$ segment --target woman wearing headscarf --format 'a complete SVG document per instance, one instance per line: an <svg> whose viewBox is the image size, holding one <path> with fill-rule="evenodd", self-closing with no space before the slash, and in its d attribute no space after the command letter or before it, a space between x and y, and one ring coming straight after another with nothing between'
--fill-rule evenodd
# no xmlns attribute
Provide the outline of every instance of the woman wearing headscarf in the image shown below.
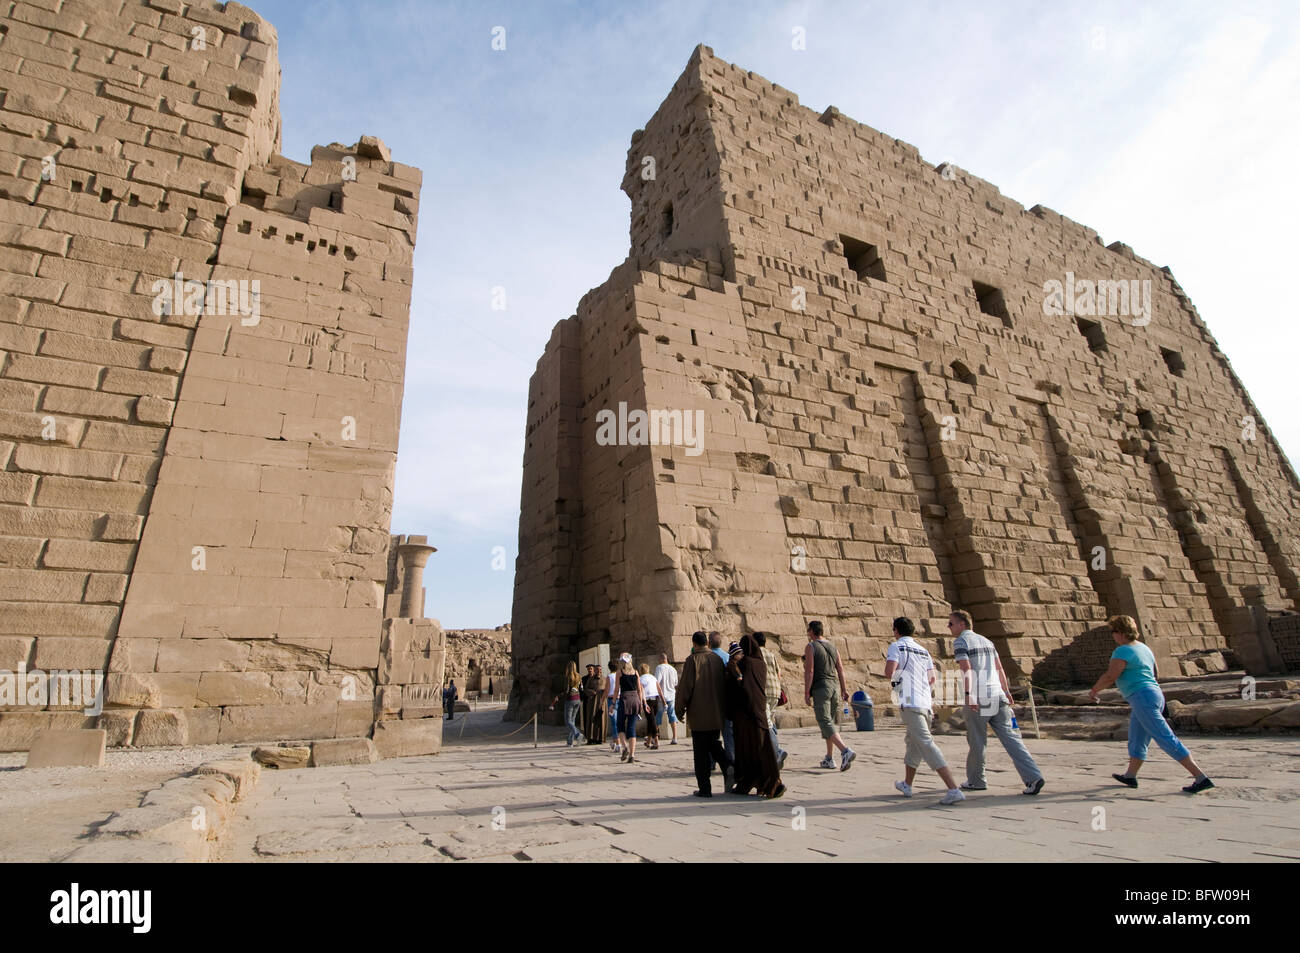
<svg viewBox="0 0 1300 953"><path fill-rule="evenodd" d="M744 795L754 791L761 796L779 799L786 791L781 781L767 721L766 666L758 646L752 636L746 635L732 645L728 670L728 696L734 729L736 756L734 793Z"/></svg>
<svg viewBox="0 0 1300 953"><path fill-rule="evenodd" d="M606 718L604 704L606 694L605 681L598 665L588 665L588 674L584 681L583 697L584 713L586 720L586 730L587 744L599 744L605 741Z"/></svg>

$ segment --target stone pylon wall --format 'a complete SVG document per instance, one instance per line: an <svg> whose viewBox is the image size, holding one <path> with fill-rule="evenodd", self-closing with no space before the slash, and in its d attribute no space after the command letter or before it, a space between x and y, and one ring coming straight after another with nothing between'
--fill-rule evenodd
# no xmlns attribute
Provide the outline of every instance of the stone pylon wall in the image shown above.
<svg viewBox="0 0 1300 953"><path fill-rule="evenodd" d="M997 640L1011 669L1031 673L1036 662L1119 612L1135 615L1170 672L1178 656L1199 649L1230 649L1251 669L1270 665L1245 602L1256 586L1270 607L1296 607L1300 485L1245 391L1171 274L1046 208L1025 209L959 168L930 166L913 148L830 110L814 113L787 91L700 48L648 127L633 136L623 187L632 200L631 259L587 299L615 303L563 321L564 352L553 336L532 383L513 629L519 702L578 649L604 640L643 656L666 650L680 661L694 629L774 632L790 664L803 649L805 620L819 617L844 650L854 682L878 690L892 617L909 616L939 656L950 655L945 618L954 603L972 611L977 630ZM646 408L703 410L705 453L690 457L681 446L606 447L595 440L595 415L619 395L572 385L615 348L640 360L621 393L643 394ZM1064 282L1150 281L1151 314L1045 314L1048 281ZM540 472L573 474L561 506L582 516L557 533L535 515L560 505ZM570 449L558 463L537 440L557 423L536 413L539 407L566 407ZM613 462L626 485L650 485L648 497L620 499L586 477ZM543 550L550 566L565 566L563 587L543 582L526 553ZM607 545L608 526L645 550Z"/></svg>
<svg viewBox="0 0 1300 953"><path fill-rule="evenodd" d="M367 734L373 717L420 173L393 161L378 139L315 148L308 165L281 157L275 31L240 4L146 0L4 2L0 8L0 557L0 668L106 669L109 743L160 744ZM23 748L41 727L89 724L75 711L47 707L0 713L0 747ZM169 294L177 275L204 285Z"/></svg>

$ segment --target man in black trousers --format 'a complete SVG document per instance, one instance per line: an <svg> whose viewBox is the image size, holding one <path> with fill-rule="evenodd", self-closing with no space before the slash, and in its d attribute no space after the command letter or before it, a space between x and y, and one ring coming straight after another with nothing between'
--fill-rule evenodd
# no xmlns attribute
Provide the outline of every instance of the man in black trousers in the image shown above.
<svg viewBox="0 0 1300 953"><path fill-rule="evenodd" d="M675 710L678 718L686 720L690 728L698 790L693 793L700 797L712 797L710 771L714 762L722 766L724 773L724 792L730 792L734 781L734 763L722 745L720 738L724 721L723 698L725 683L725 668L720 658L709 649L707 635L700 630L692 635L693 651L684 664L676 695Z"/></svg>

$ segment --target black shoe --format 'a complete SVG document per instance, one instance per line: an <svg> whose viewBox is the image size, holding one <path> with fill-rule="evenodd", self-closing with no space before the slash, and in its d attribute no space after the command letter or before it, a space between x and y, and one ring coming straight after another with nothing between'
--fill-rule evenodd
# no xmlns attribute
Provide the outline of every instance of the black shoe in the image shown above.
<svg viewBox="0 0 1300 953"><path fill-rule="evenodd" d="M1041 777L1032 784L1026 787L1022 793L1028 796L1035 796L1041 791L1045 784L1045 779Z"/></svg>
<svg viewBox="0 0 1300 953"><path fill-rule="evenodd" d="M777 787L773 791L770 795L770 799L780 799L786 792L786 786L782 783L778 783Z"/></svg>
<svg viewBox="0 0 1300 953"><path fill-rule="evenodd" d="M1194 794L1214 787L1215 786L1208 776L1204 776L1182 789L1185 793Z"/></svg>
<svg viewBox="0 0 1300 953"><path fill-rule="evenodd" d="M1116 780L1130 788L1138 788L1138 783L1137 778L1116 773L1111 776Z"/></svg>
<svg viewBox="0 0 1300 953"><path fill-rule="evenodd" d="M711 798L713 793L698 790L691 793L696 797L707 798Z"/></svg>

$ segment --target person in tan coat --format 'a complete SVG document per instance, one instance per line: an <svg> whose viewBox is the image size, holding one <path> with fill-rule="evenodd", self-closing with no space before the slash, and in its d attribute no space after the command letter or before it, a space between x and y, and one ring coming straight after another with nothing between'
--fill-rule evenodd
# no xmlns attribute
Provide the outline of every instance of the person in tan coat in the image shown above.
<svg viewBox="0 0 1300 953"><path fill-rule="evenodd" d="M675 709L679 718L687 721L691 731L695 771L698 788L693 795L700 797L711 797L711 763L716 762L724 771L724 792L731 792L734 767L720 740L724 717L723 706L726 671L721 659L708 648L708 636L701 630L692 635L693 651L684 664L675 699Z"/></svg>

